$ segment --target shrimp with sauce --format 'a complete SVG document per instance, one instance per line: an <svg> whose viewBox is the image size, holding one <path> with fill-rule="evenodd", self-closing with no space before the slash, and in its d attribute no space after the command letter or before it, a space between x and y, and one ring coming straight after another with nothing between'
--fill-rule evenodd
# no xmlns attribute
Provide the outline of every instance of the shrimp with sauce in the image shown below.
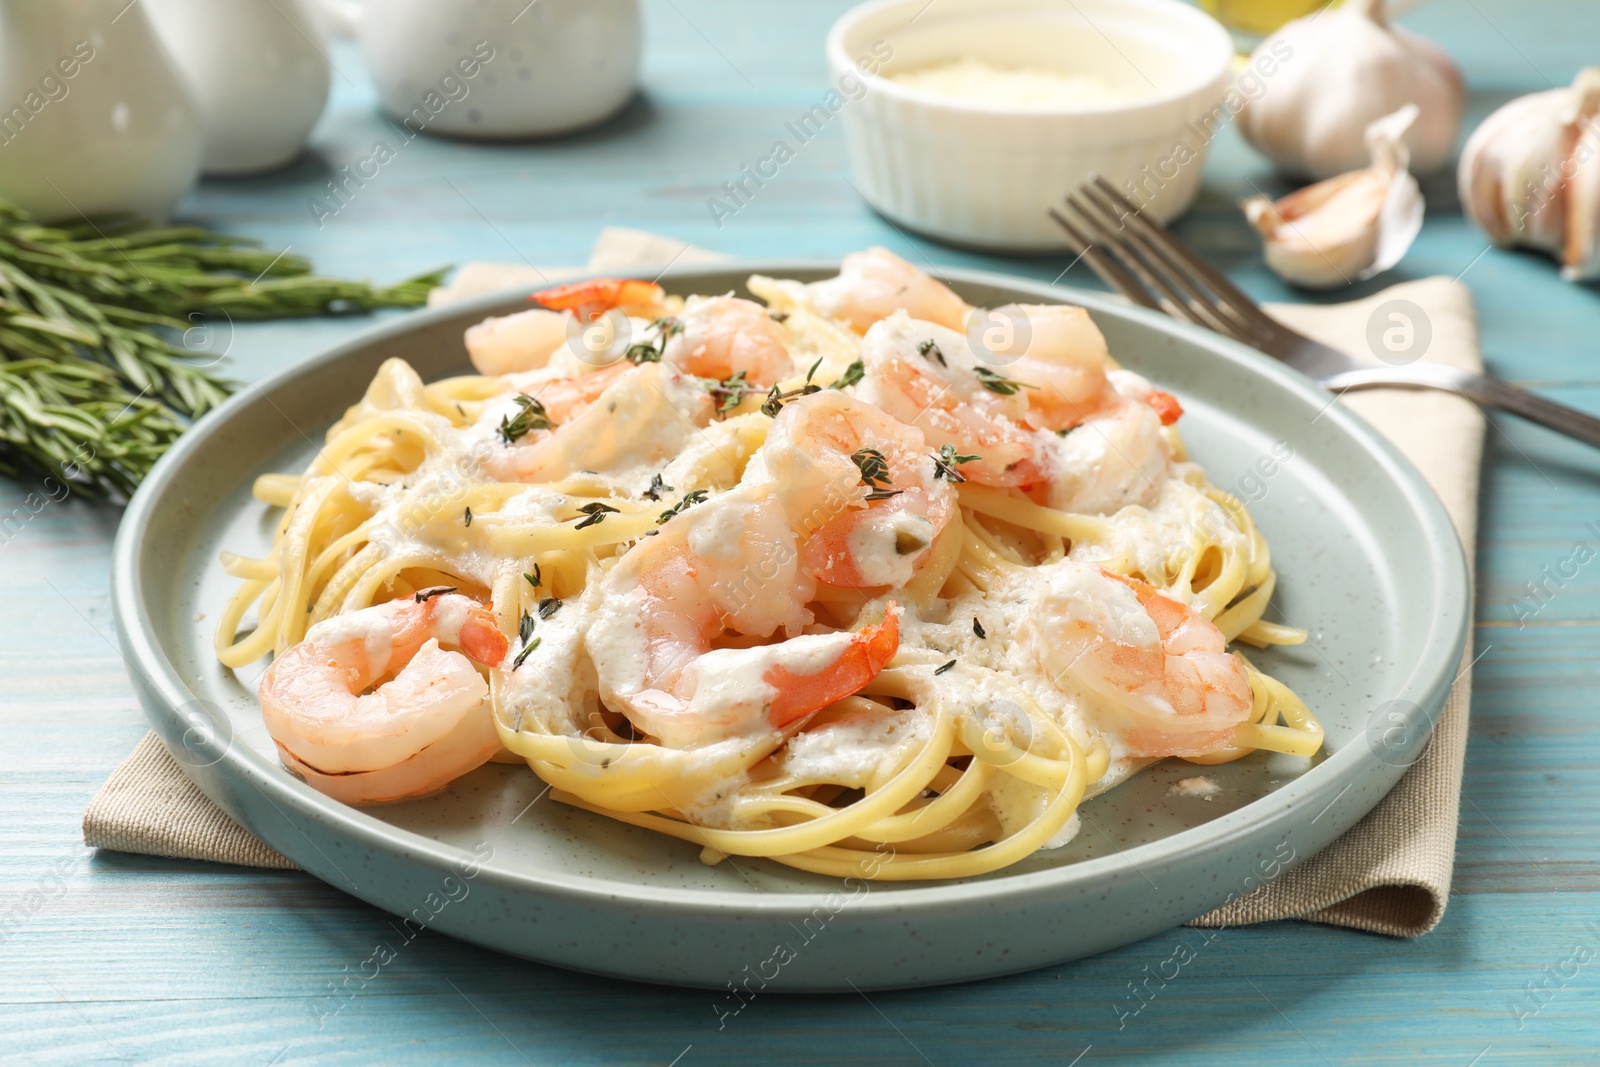
<svg viewBox="0 0 1600 1067"><path fill-rule="evenodd" d="M827 584L852 588L904 585L927 558L930 546L957 511L951 482L939 479L931 448L922 433L871 405L838 391L829 390L796 399L781 409L745 479L771 478L801 539L800 563L808 575Z"/></svg>
<svg viewBox="0 0 1600 1067"><path fill-rule="evenodd" d="M593 321L615 308L650 313L661 306L665 292L655 283L621 279L597 279L539 291L529 298L539 306L505 316L491 317L465 330L464 341L474 368L484 375L497 376L543 369L567 342L575 325Z"/></svg>
<svg viewBox="0 0 1600 1067"><path fill-rule="evenodd" d="M1029 484L1039 479L1034 435L1023 425L1028 403L1023 387L981 365L962 334L898 312L869 329L862 344L863 379L853 390L860 398L899 421L921 430L932 447L952 445L958 453L978 457L960 466L961 475L986 486L1013 486Z"/></svg>
<svg viewBox="0 0 1600 1067"><path fill-rule="evenodd" d="M1085 514L1111 514L1128 505L1150 506L1160 494L1160 487L1170 472L1172 450L1161 431L1164 421L1161 403L1152 397L1165 397L1176 405L1169 395L1153 389L1141 376L1118 369L1109 373L1108 384L1114 400L1102 403L1095 413L1074 425L1063 435L1044 437L1043 458L1052 476L1029 490L1041 502L1060 510Z"/></svg>
<svg viewBox="0 0 1600 1067"><path fill-rule="evenodd" d="M486 606L458 593L431 590L324 620L272 661L261 681L258 695L265 723L286 765L300 773L314 788L347 803L374 803L430 794L487 761L500 747L487 702L488 686L473 664L496 667L510 647Z"/></svg>
<svg viewBox="0 0 1600 1067"><path fill-rule="evenodd" d="M599 608L584 635L603 701L626 715L636 728L672 748L691 748L787 727L864 686L887 664L898 648L898 617L893 611L857 632L801 634L812 618L805 606L814 596L816 582L799 567L799 540L771 485L744 485L680 513L628 551L603 580ZM712 647L726 635L765 640L781 629L793 637L752 647Z"/></svg>
<svg viewBox="0 0 1600 1067"><path fill-rule="evenodd" d="M729 295L690 299L683 311L671 319L662 350L662 360L699 377L723 380L742 372L748 382L764 388L791 374L793 367L783 326L772 318L764 307L748 300Z"/></svg>
<svg viewBox="0 0 1600 1067"><path fill-rule="evenodd" d="M1206 617L1139 580L1070 561L1052 564L1042 592L1035 597L1018 634L1058 688L1084 694L1100 726L1121 739L1128 754L1144 757L1203 755L1229 746L1237 728L1247 721L1254 701L1244 661L1227 651L1225 635Z"/></svg>
<svg viewBox="0 0 1600 1067"><path fill-rule="evenodd" d="M501 480L530 482L559 480L581 470L604 471L657 463L680 453L694 434L710 422L714 401L698 380L663 364L618 362L597 371L571 378L512 380L513 392L486 406L479 423L483 433L494 435L494 446L483 464L488 475Z"/></svg>
<svg viewBox="0 0 1600 1067"><path fill-rule="evenodd" d="M905 311L914 318L935 323L953 330L962 330L972 309L947 286L884 248L874 247L843 257L840 275L804 286L805 300L820 313L845 323L858 334L865 334L871 326L898 311Z"/></svg>
<svg viewBox="0 0 1600 1067"><path fill-rule="evenodd" d="M1008 349L991 361L1004 375L1027 384L1025 421L1031 427L1059 432L1129 402L1130 398L1115 387L1110 378L1112 370L1106 339L1084 308L1070 305L1007 305L991 310L990 317L1012 322L1012 342L1021 348L1014 356ZM1135 399L1155 410L1164 425L1173 424L1183 411L1171 394L1152 389L1146 382L1144 392Z"/></svg>
<svg viewBox="0 0 1600 1067"><path fill-rule="evenodd" d="M565 313L542 308L533 308L500 317L491 317L465 330L464 341L472 364L480 374L498 376L541 369L567 340L571 317Z"/></svg>

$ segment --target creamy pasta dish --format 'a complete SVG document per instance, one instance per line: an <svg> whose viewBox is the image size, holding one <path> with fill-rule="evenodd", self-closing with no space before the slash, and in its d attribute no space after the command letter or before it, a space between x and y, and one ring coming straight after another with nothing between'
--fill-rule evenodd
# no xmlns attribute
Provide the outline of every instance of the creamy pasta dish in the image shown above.
<svg viewBox="0 0 1600 1067"><path fill-rule="evenodd" d="M1215 487L1183 450L1180 400L1116 364L1086 311L1066 304L971 308L950 288L880 248L845 257L839 276L812 283L752 276L749 300L731 295L673 297L651 282L604 279L538 292L530 309L473 326L464 340L477 374L427 384L403 361L388 361L303 472L260 477L254 495L283 513L267 558L223 557L239 584L216 633L220 662L236 669L271 655L258 689L262 716L286 768L325 795L356 805L434 794L490 760L525 763L558 801L692 843L706 861L755 855L814 872L893 879L949 879L991 871L1072 839L1080 803L1162 757L1217 764L1259 749L1313 756L1323 732L1303 702L1229 645L1297 644L1304 632L1262 619L1276 582L1267 546L1241 502Z"/></svg>

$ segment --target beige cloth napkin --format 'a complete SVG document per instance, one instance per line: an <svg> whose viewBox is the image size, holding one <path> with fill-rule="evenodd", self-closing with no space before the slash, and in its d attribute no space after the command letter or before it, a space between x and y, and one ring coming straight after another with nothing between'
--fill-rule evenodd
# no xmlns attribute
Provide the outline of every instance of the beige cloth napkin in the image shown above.
<svg viewBox="0 0 1600 1067"><path fill-rule="evenodd" d="M1470 694L1470 659L1465 664L1437 724L1433 742L1392 792L1359 824L1318 855L1247 896L1194 920L1195 925L1224 927L1292 917L1398 936L1416 936L1430 931L1444 913L1451 883ZM293 864L238 826L191 783L154 734L147 734L89 805L83 824L86 845L123 851L273 868L294 868ZM1471 561L1475 545L1478 474L1485 423L1469 402L1443 394L1385 390L1350 395L1343 401L1387 435L1415 463L1446 504ZM1281 305L1268 309L1292 327L1376 364L1367 340L1373 311L1388 300L1409 300L1425 313L1433 335L1423 358L1474 369L1481 366L1473 306L1469 292L1459 282L1436 278L1402 284L1358 302L1329 306ZM444 304L484 293L547 284L584 272L645 272L673 262L707 262L726 257L641 231L609 229L601 234L587 268L468 263L429 303Z"/></svg>

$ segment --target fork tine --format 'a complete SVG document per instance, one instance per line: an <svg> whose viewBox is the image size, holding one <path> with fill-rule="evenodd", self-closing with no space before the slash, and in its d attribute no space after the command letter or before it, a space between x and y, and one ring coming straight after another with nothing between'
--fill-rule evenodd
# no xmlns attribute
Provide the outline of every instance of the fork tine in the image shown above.
<svg viewBox="0 0 1600 1067"><path fill-rule="evenodd" d="M1127 230L1115 225L1108 225L1098 212L1091 210L1073 194L1066 198L1066 204L1077 213L1096 235L1101 245L1137 276L1144 285L1157 293L1161 299L1161 310L1174 317L1182 318L1194 324L1233 336L1233 331L1225 330L1195 308L1172 286L1159 270L1152 270L1150 264L1140 250L1123 236Z"/></svg>
<svg viewBox="0 0 1600 1067"><path fill-rule="evenodd" d="M1167 285L1167 295L1186 310L1186 317L1197 324L1246 343L1254 344L1251 325L1230 314L1224 305L1219 305L1213 296L1199 287L1179 263L1174 262L1158 242L1154 241L1138 228L1128 226L1113 204L1109 204L1097 190L1085 183L1072 196L1081 196L1098 210L1101 218L1110 224L1108 228L1130 242L1155 277ZM1182 290L1182 296L1172 290L1172 286Z"/></svg>
<svg viewBox="0 0 1600 1067"><path fill-rule="evenodd" d="M1160 221L1146 215L1099 175L1092 175L1090 181L1133 219L1135 225L1157 242L1215 293L1221 302L1237 316L1259 328L1275 334L1284 328L1260 309L1259 305L1166 228Z"/></svg>
<svg viewBox="0 0 1600 1067"><path fill-rule="evenodd" d="M1175 270L1145 237L1126 225L1114 209L1098 200L1086 186L1080 186L1067 200L1077 213L1098 222L1099 228L1131 258L1136 258L1149 273L1149 282L1155 284L1170 305L1169 312L1223 336L1250 344L1250 330L1219 310L1211 301L1210 294L1202 293L1181 270Z"/></svg>
<svg viewBox="0 0 1600 1067"><path fill-rule="evenodd" d="M1104 282L1136 304L1157 311L1164 310L1158 301L1140 284L1138 280L1104 252L1069 220L1053 208L1049 208L1048 213L1078 247L1081 256Z"/></svg>

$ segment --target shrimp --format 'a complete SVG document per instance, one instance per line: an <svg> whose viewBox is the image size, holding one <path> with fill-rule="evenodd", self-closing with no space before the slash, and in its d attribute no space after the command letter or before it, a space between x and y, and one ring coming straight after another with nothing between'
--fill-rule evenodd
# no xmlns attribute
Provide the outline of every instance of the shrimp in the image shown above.
<svg viewBox="0 0 1600 1067"><path fill-rule="evenodd" d="M1029 403L1022 386L980 364L962 334L897 313L869 329L862 345L863 381L854 388L857 395L903 423L919 428L933 447L952 445L959 454L977 456L960 467L962 476L988 486L1028 485L1041 477L1036 461L1037 445L1033 434L1022 424Z"/></svg>
<svg viewBox="0 0 1600 1067"><path fill-rule="evenodd" d="M553 311L571 311L582 321L592 321L614 308L647 310L653 311L659 308L664 298L664 290L656 283L630 279L599 278L560 286L533 293L529 299Z"/></svg>
<svg viewBox="0 0 1600 1067"><path fill-rule="evenodd" d="M502 317L491 317L465 331L464 341L473 365L481 374L496 376L545 368L552 356L567 339L569 324L573 321L567 314L542 308L533 308Z"/></svg>
<svg viewBox="0 0 1600 1067"><path fill-rule="evenodd" d="M1101 726L1118 735L1130 755L1149 757L1202 755L1230 744L1236 729L1247 720L1254 702L1244 662L1226 650L1226 638L1210 620L1141 581L1068 560L1051 566L1043 592L1037 596L1017 633L1058 687L1082 693Z"/></svg>
<svg viewBox="0 0 1600 1067"><path fill-rule="evenodd" d="M865 334L872 325L898 311L906 311L913 317L956 330L963 328L972 309L947 286L885 249L875 247L843 257L838 277L805 286L806 300L820 313L845 323L858 334Z"/></svg>
<svg viewBox="0 0 1600 1067"><path fill-rule="evenodd" d="M682 313L674 318L662 354L663 360L700 377L722 380L744 371L748 382L765 388L790 374L793 369L784 328L758 303L730 296L691 299Z"/></svg>
<svg viewBox="0 0 1600 1067"><path fill-rule="evenodd" d="M696 379L664 365L620 362L586 375L525 383L525 391L512 393L496 404L488 405L480 419L481 432L496 434L496 444L484 463L488 475L502 480L528 482L557 480L581 470L605 471L658 462L679 454L697 430L710 422L714 401Z"/></svg>
<svg viewBox="0 0 1600 1067"><path fill-rule="evenodd" d="M1106 339L1084 308L1068 305L1007 305L993 309L989 315L1014 322L1013 336L1021 332L1022 352L995 367L1010 377L1028 383L1026 423L1034 428L1058 431L1080 424L1087 418L1104 413L1127 402L1110 381L1111 365ZM1137 399L1156 411L1164 425L1171 425L1183 412L1173 395L1150 388L1146 382L1144 393Z"/></svg>
<svg viewBox="0 0 1600 1067"><path fill-rule="evenodd" d="M1041 502L1060 510L1089 514L1110 514L1127 505L1149 506L1154 502L1170 469L1171 449L1160 431L1165 419L1151 397L1164 397L1176 406L1176 400L1154 389L1141 377L1128 371L1111 371L1108 382L1113 398L1063 436L1045 438L1052 477L1031 489Z"/></svg>
<svg viewBox="0 0 1600 1067"><path fill-rule="evenodd" d="M891 606L883 620L855 632L799 634L812 618L805 606L814 596L815 582L799 567L798 537L770 484L741 486L679 514L627 552L601 582L598 608L584 635L603 701L624 713L636 727L669 748L690 748L782 729L864 686L887 664L898 648L898 617ZM796 637L753 647L713 649L713 642L727 634L769 639L780 628Z"/></svg>
<svg viewBox="0 0 1600 1067"><path fill-rule="evenodd" d="M935 478L935 459L922 433L863 401L831 389L792 401L779 413L746 479L772 478L792 523L802 536L800 567L814 579L832 585L854 588L904 585L927 558L930 545L956 512L955 495L950 482Z"/></svg>
<svg viewBox="0 0 1600 1067"><path fill-rule="evenodd" d="M258 695L265 723L286 765L300 772L316 788L348 803L383 802L432 793L488 760L500 746L486 700L489 688L472 663L493 667L503 660L510 646L486 608L464 594L431 591L327 619L311 628L304 639L275 658L262 678Z"/></svg>

